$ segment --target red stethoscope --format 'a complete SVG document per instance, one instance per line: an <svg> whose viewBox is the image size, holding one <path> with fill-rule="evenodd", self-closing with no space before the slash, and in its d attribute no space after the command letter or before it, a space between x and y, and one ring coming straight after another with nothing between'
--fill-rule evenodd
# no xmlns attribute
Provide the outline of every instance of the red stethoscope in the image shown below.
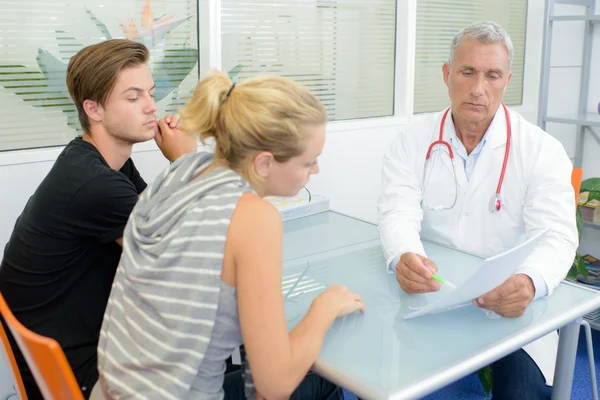
<svg viewBox="0 0 600 400"><path fill-rule="evenodd" d="M495 195L490 199L489 206L490 212L496 212L500 210L502 206L502 203L500 194L507 165L510 147L511 135L511 122L508 109L502 102L501 104L505 112L506 124L506 135L507 139L506 144L505 153L500 176L498 182ZM437 145L444 145L447 149L452 162L454 165L454 155L450 144L443 140L443 130L446 118L450 110L449 107L444 113L441 120L439 130L439 139L431 143L426 154L426 163L429 159L433 148Z"/></svg>

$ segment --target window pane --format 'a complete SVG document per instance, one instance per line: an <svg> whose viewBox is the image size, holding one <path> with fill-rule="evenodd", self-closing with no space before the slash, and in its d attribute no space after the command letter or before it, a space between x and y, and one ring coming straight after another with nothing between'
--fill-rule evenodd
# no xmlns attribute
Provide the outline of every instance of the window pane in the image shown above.
<svg viewBox="0 0 600 400"><path fill-rule="evenodd" d="M472 0L417 0L416 58L415 62L414 113L433 112L441 110L449 105L449 100L442 74L442 64L448 60L451 42L455 34L466 26L474 22L486 20L491 20L501 25L508 33L513 41L514 51L512 67L513 76L504 96L504 102L508 105L518 105L522 104L527 4L527 0L484 1Z"/></svg>
<svg viewBox="0 0 600 400"><path fill-rule="evenodd" d="M196 0L120 0L105 0L101 2L89 0L76 0L55 2L44 0L33 1L13 0L1 0L0 5L0 90L0 118L3 122L0 126L0 151L18 149L62 145L81 133L76 110L69 96L65 82L67 65L71 56L85 46L110 38L130 38L145 43L150 50L151 56L150 66L157 86L156 93L159 108L158 115L174 110L193 89L198 80L197 64L198 60Z"/></svg>
<svg viewBox="0 0 600 400"><path fill-rule="evenodd" d="M320 99L328 109L330 120L388 116L393 115L396 8L395 0L371 0L367 2L359 0L255 0L247 2L236 0L222 0L222 66L236 79L243 79L262 74L275 74L293 79L301 83Z"/></svg>

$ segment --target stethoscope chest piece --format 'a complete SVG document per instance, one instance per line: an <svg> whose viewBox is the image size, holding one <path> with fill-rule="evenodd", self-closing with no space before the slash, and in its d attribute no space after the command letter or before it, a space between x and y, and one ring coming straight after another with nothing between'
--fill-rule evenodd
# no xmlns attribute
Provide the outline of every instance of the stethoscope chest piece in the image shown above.
<svg viewBox="0 0 600 400"><path fill-rule="evenodd" d="M490 198L489 205L489 211L492 213L499 212L502 206L502 203L499 195L495 195Z"/></svg>

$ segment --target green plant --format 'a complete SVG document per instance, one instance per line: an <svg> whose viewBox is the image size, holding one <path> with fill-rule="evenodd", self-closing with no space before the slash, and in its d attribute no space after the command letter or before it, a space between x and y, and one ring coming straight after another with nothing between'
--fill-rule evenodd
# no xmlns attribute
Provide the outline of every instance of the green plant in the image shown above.
<svg viewBox="0 0 600 400"><path fill-rule="evenodd" d="M492 371L490 366L488 365L477 371L478 376L481 383L487 396L491 392L492 384Z"/></svg>
<svg viewBox="0 0 600 400"><path fill-rule="evenodd" d="M306 187L303 188L307 191L309 197L308 198L308 202L310 203L312 199L312 195L308 188Z"/></svg>
<svg viewBox="0 0 600 400"><path fill-rule="evenodd" d="M600 178L589 178L582 181L581 186L580 193L589 193L586 203L582 205L578 205L576 211L576 216L578 235L580 240L583 226L583 218L581 210L581 207L593 200L600 200ZM568 273L567 278L571 280L576 280L579 274L580 275L587 279L587 267L578 250L574 261Z"/></svg>
<svg viewBox="0 0 600 400"><path fill-rule="evenodd" d="M584 205L588 203L593 200L600 200L600 178L589 178L581 182L580 193L589 193L587 201ZM587 267L578 250L576 252L576 256L572 265L568 273L567 278L571 280L576 280L579 274L585 278L587 278ZM492 371L490 366L486 366L478 371L478 376L486 394L489 395L492 387ZM576 217L578 234L580 239L583 226L583 218L581 208L583 205L578 205L576 209Z"/></svg>

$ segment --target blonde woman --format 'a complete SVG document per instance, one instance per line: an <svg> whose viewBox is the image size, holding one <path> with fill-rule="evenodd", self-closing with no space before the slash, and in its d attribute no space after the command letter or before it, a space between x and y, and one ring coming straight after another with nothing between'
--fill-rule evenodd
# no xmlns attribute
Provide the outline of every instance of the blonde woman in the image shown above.
<svg viewBox="0 0 600 400"><path fill-rule="evenodd" d="M123 256L119 265L104 319L99 346L99 388L105 397L119 399L139 397L154 399L223 399L225 360L238 345L244 344L255 387L260 396L270 399L289 398L342 398L340 389L314 375L305 376L317 357L325 334L334 318L365 309L361 297L340 286L333 285L315 299L305 317L290 333L287 329L281 288L282 272L282 224L278 211L262 198L267 195L294 196L319 169L317 159L325 143L326 110L313 95L291 80L275 77L259 77L234 86L223 73L215 73L199 83L191 99L182 111L183 130L215 142L214 153L200 152L183 157L171 165L145 192L133 212L125 231ZM254 397L254 392L247 390L247 397Z"/></svg>

